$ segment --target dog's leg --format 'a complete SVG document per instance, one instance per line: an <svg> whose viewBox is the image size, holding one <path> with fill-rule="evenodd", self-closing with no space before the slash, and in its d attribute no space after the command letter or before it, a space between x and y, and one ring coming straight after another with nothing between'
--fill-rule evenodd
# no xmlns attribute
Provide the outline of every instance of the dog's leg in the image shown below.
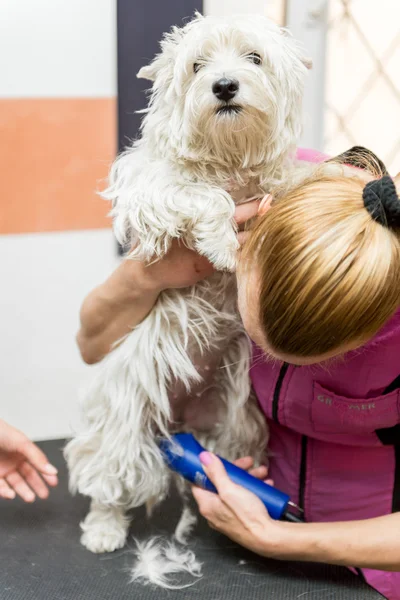
<svg viewBox="0 0 400 600"><path fill-rule="evenodd" d="M118 506L108 506L92 501L89 513L80 525L83 532L80 541L87 549L94 553L112 552L123 547L126 541L130 520L126 515L126 511L124 507Z"/></svg>
<svg viewBox="0 0 400 600"><path fill-rule="evenodd" d="M177 475L175 481L178 492L182 500L183 506L182 513L174 533L174 537L180 544L185 545L188 543L191 533L197 522L197 517L193 509L190 505L190 501L191 497L189 484L181 477Z"/></svg>
<svg viewBox="0 0 400 600"><path fill-rule="evenodd" d="M236 235L236 230L232 219L228 219L228 215L221 210L221 214L216 213L211 210L207 211L205 210L193 225L190 232L191 236L195 241L195 248L198 253L208 258L211 263L219 270L225 270L233 272L236 266L236 258L239 245ZM224 196L220 196L220 206L223 207L224 201Z"/></svg>
<svg viewBox="0 0 400 600"><path fill-rule="evenodd" d="M199 183L188 182L187 177L178 171L172 171L169 163L159 162L149 162L134 150L135 156L134 162L129 152L116 159L120 169L132 170L134 164L135 174L128 189L123 188L117 193L115 186L106 192L106 197L113 199L115 204L111 214L114 218L114 231L120 243L135 245L130 256L150 261L164 256L168 250L173 239L179 238L184 239L187 244L209 259L219 270L234 270L237 250L239 246L236 235L236 228L234 218L235 205L231 196L224 190L216 186Z"/></svg>
<svg viewBox="0 0 400 600"><path fill-rule="evenodd" d="M185 504L183 507L182 513L179 521L174 533L174 537L180 544L185 545L189 542L189 538L194 528L197 523L197 517L193 509L188 505L190 504Z"/></svg>

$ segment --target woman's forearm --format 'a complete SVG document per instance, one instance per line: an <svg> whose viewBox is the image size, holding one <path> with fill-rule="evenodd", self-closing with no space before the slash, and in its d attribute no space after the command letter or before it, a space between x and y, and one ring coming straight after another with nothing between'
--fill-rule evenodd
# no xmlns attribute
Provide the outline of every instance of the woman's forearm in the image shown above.
<svg viewBox="0 0 400 600"><path fill-rule="evenodd" d="M80 314L81 326L76 338L82 357L89 365L99 361L110 351L117 341L121 339L127 334L147 316L153 307L161 290L151 272L141 262L125 259L105 282L93 290L86 298L83 303Z"/></svg>
<svg viewBox="0 0 400 600"><path fill-rule="evenodd" d="M400 512L385 516L359 521L328 523L311 523L301 524L279 523L279 532L275 539L274 545L276 558L328 563L332 564L367 568L390 571L400 571ZM272 552L267 552L270 557Z"/></svg>

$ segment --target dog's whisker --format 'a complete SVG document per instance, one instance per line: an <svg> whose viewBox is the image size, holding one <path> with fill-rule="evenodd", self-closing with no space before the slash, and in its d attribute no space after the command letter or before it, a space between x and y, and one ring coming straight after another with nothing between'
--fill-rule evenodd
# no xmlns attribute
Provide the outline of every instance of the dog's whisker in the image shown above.
<svg viewBox="0 0 400 600"><path fill-rule="evenodd" d="M222 365L217 368L222 369L227 369L233 366L235 366L239 364L242 364L243 361L241 360L237 360L239 361L231 362L232 363Z"/></svg>

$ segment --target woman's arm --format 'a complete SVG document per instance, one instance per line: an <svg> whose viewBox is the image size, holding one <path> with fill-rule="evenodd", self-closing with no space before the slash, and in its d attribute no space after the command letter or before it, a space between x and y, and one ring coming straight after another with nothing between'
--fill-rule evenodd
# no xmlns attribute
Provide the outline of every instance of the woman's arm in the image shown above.
<svg viewBox="0 0 400 600"><path fill-rule="evenodd" d="M80 328L77 335L77 342L83 360L89 364L95 363L102 359L112 348L113 344L127 334L134 327L143 320L150 311L157 299L159 292L155 281L148 278L142 263L124 259L118 267L105 282L90 292L82 304L80 315Z"/></svg>
<svg viewBox="0 0 400 600"><path fill-rule="evenodd" d="M80 315L81 326L77 336L77 341L83 360L89 364L96 363L112 350L113 346L126 335L149 314L162 290L173 288L181 288L193 285L213 273L213 268L207 259L190 250L177 240L175 240L168 254L160 260L147 266L142 262L125 259L106 281L91 292L83 302ZM257 214L259 202L253 201L236 207L235 218L239 227Z"/></svg>
<svg viewBox="0 0 400 600"><path fill-rule="evenodd" d="M329 523L314 523L294 525L289 523L280 523L279 531L275 543L276 558L317 562L322 562L339 565L360 567L390 571L400 571L400 512L366 520Z"/></svg>
<svg viewBox="0 0 400 600"><path fill-rule="evenodd" d="M96 363L109 353L115 344L127 334L149 314L162 290L189 286L211 274L213 269L210 263L204 258L180 244L176 241L167 255L161 260L146 266L143 262L128 259L124 259L117 268L105 282L93 290L84 300L80 314L81 327L77 335L77 341L83 360L89 364Z"/></svg>
<svg viewBox="0 0 400 600"><path fill-rule="evenodd" d="M242 487L234 484L228 477L222 464L217 457L209 453L203 453L200 457L207 474L218 490L218 495L198 488L193 488L193 494L199 506L200 512L208 521L211 526L247 548L261 555L277 559L322 562L339 565L360 567L390 571L400 571L400 513L365 520L329 523L311 523L297 524L271 520L261 501L254 495Z"/></svg>

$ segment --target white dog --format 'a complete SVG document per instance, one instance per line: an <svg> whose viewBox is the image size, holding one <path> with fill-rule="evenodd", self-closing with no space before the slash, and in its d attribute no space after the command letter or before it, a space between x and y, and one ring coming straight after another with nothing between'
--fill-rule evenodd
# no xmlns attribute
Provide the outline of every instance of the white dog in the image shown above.
<svg viewBox="0 0 400 600"><path fill-rule="evenodd" d="M215 18L197 16L182 29L174 28L161 43L162 52L137 75L153 81L150 102L143 122L141 139L115 160L105 196L113 201L114 231L121 244L135 247L129 258L150 261L163 257L176 237L209 259L221 272L189 289L163 292L152 312L100 363L96 377L85 395L83 409L87 429L68 444L65 453L70 468L70 489L92 497L91 510L82 524L82 544L94 552L112 551L125 545L129 522L127 510L145 503L150 506L167 495L170 478L156 442L157 435L167 436L178 430L192 431L203 444L231 460L249 454L262 459L268 434L251 392L249 378L249 345L237 312L234 270L238 244L233 216L236 203L266 194L272 185L282 182L301 130L301 106L304 76L309 65L292 36L266 18L258 15ZM195 520L186 506L175 534L178 541L184 542Z"/></svg>

